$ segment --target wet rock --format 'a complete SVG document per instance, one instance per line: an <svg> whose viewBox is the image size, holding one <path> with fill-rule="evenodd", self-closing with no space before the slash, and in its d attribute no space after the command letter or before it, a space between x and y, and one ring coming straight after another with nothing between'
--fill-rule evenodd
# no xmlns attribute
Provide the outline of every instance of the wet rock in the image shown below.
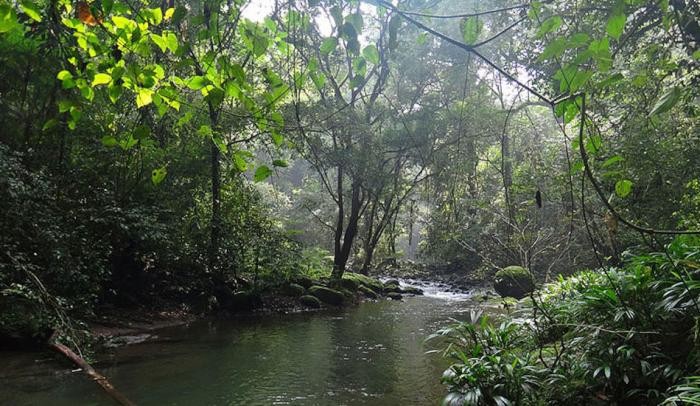
<svg viewBox="0 0 700 406"><path fill-rule="evenodd" d="M332 289L327 287L314 285L316 286L309 287L308 291L310 295L314 296L323 302L329 304L338 306L344 304L345 296L340 291Z"/></svg>
<svg viewBox="0 0 700 406"><path fill-rule="evenodd" d="M401 293L404 291L397 285L399 284L388 284L384 286L384 293Z"/></svg>
<svg viewBox="0 0 700 406"><path fill-rule="evenodd" d="M417 295L423 295L423 290L420 289L416 287L405 287L401 290L403 290L403 293Z"/></svg>
<svg viewBox="0 0 700 406"><path fill-rule="evenodd" d="M395 292L391 292L387 294L387 297L391 299L392 300L400 300L404 297L399 293Z"/></svg>
<svg viewBox="0 0 700 406"><path fill-rule="evenodd" d="M383 293L383 284L379 280L360 274L356 273L346 272L343 276L343 280L347 280L346 279L355 281L359 286L364 286L372 290L376 293Z"/></svg>
<svg viewBox="0 0 700 406"><path fill-rule="evenodd" d="M521 299L534 290L534 286L532 274L525 268L518 266L509 266L497 272L494 281L494 288L499 295L503 297L512 297L517 299Z"/></svg>
<svg viewBox="0 0 700 406"><path fill-rule="evenodd" d="M372 299L376 299L378 298L378 294L370 288L366 286L362 285L361 284L358 290L366 297Z"/></svg>
<svg viewBox="0 0 700 406"><path fill-rule="evenodd" d="M400 284L398 280L396 279L390 279L384 282L384 284L385 286L390 285L394 285L399 286Z"/></svg>
<svg viewBox="0 0 700 406"><path fill-rule="evenodd" d="M321 306L321 302L317 297L309 295L304 295L299 298L299 302L303 305L310 308L320 308Z"/></svg>

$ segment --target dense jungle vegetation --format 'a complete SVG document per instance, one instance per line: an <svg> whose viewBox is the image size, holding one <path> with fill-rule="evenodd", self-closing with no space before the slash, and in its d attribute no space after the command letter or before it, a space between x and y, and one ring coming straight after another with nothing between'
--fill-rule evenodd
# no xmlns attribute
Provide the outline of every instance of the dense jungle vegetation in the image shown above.
<svg viewBox="0 0 700 406"><path fill-rule="evenodd" d="M472 319L435 333L453 363L442 378L449 392L445 404L700 404L700 25L700 5L692 0L597 0L593 1L437 0L0 0L0 343L34 347L57 337L79 353L90 345L90 322L131 310L167 311L192 315L224 315L271 305L312 307L374 297L385 288L364 275L401 275L406 268L471 286L490 288L521 300L509 316L472 315Z"/></svg>

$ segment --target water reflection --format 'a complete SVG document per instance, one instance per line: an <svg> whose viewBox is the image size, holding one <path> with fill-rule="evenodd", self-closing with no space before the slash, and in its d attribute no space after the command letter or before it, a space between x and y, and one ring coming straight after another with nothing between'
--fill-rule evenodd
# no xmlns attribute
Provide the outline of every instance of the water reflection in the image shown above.
<svg viewBox="0 0 700 406"><path fill-rule="evenodd" d="M435 294L424 297L410 297L401 302L383 300L341 310L296 315L241 318L230 321L196 323L190 327L165 330L158 334L168 342L145 343L116 349L99 366L120 390L140 405L286 405L415 405L438 404L445 392L438 380L446 364L434 354L426 354L425 338L453 318L464 319L473 304L461 297L447 300ZM14 365L0 370L0 404L15 405L107 405L111 402L89 381L79 374L70 372L54 361L27 368L39 354L0 354Z"/></svg>

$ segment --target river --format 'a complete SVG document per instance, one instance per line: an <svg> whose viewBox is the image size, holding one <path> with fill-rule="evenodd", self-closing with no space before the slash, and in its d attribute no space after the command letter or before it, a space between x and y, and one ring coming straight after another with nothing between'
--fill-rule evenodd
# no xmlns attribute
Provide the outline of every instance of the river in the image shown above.
<svg viewBox="0 0 700 406"><path fill-rule="evenodd" d="M403 301L380 300L342 309L297 314L238 317L232 320L196 322L187 326L158 331L156 341L116 348L101 356L96 366L124 394L139 405L438 405L446 392L439 379L447 364L438 354L425 352L432 349L425 339L441 327L451 323L451 319L466 320L475 305L468 295L446 292L435 286L424 286L426 296L405 297ZM0 353L0 405L111 405L110 399L81 373L67 369L66 365L45 353Z"/></svg>

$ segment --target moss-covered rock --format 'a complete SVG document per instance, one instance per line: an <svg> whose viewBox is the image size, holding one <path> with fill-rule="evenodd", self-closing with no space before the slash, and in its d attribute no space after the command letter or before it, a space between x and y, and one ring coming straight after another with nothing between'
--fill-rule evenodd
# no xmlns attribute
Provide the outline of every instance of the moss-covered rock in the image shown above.
<svg viewBox="0 0 700 406"><path fill-rule="evenodd" d="M299 298L299 302L303 305L310 308L320 308L322 304L320 300L317 297L309 295L304 295Z"/></svg>
<svg viewBox="0 0 700 406"><path fill-rule="evenodd" d="M384 286L393 285L399 286L400 284L400 282L396 279L390 279L384 282Z"/></svg>
<svg viewBox="0 0 700 406"><path fill-rule="evenodd" d="M345 296L342 292L327 287L314 285L308 289L309 294L319 299L323 302L327 304L334 305L338 306L343 304L345 300Z"/></svg>
<svg viewBox="0 0 700 406"><path fill-rule="evenodd" d="M298 297L304 295L306 291L306 289L302 286L298 284L294 283L290 283L287 285L283 286L282 291L283 295L294 297Z"/></svg>
<svg viewBox="0 0 700 406"><path fill-rule="evenodd" d="M350 272L346 272L343 276L344 281L346 279L355 281L360 286L364 286L372 290L376 293L383 293L383 284L377 279L372 278L365 275Z"/></svg>
<svg viewBox="0 0 700 406"><path fill-rule="evenodd" d="M350 291L357 291L360 285L355 279L347 278L343 277L339 282L341 287Z"/></svg>
<svg viewBox="0 0 700 406"><path fill-rule="evenodd" d="M360 285L359 289L358 290L366 297L372 299L377 299L378 295L375 291L368 287L364 285Z"/></svg>
<svg viewBox="0 0 700 406"><path fill-rule="evenodd" d="M387 297L393 300L400 300L404 297L399 293L395 292L391 292L387 294Z"/></svg>
<svg viewBox="0 0 700 406"><path fill-rule="evenodd" d="M392 293L402 293L403 291L399 286L398 284L385 284L383 291L385 294Z"/></svg>
<svg viewBox="0 0 700 406"><path fill-rule="evenodd" d="M512 297L518 299L523 298L534 290L534 285L532 275L527 269L519 266L509 266L498 271L495 276L494 283L494 288L498 294L504 297Z"/></svg>
<svg viewBox="0 0 700 406"><path fill-rule="evenodd" d="M290 279L290 282L300 285L306 289L307 289L314 285L314 283L312 279L308 277L303 275L299 275L294 277Z"/></svg>

